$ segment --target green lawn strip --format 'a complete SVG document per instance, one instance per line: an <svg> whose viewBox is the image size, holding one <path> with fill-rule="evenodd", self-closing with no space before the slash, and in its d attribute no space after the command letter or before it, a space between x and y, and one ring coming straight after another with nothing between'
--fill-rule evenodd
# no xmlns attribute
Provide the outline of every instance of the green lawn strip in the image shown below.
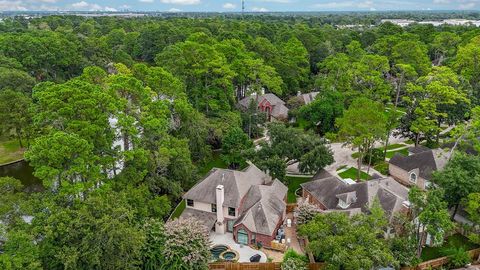
<svg viewBox="0 0 480 270"><path fill-rule="evenodd" d="M402 143L398 143L396 144L389 144L387 147L387 151L390 150L401 148L407 147L408 146Z"/></svg>
<svg viewBox="0 0 480 270"><path fill-rule="evenodd" d="M295 191L300 188L300 184L311 181L311 178L309 177L300 177L286 176L286 178L288 185L287 202L290 203L296 203L296 198Z"/></svg>
<svg viewBox="0 0 480 270"><path fill-rule="evenodd" d="M174 219L180 217L181 213L182 214L186 207L186 203L185 200L182 200L177 206L173 212L172 213L170 219Z"/></svg>
<svg viewBox="0 0 480 270"><path fill-rule="evenodd" d="M395 151L387 151L386 156L387 158L391 158L397 153L404 155L404 156L408 156L408 148L402 148L404 149L400 149Z"/></svg>
<svg viewBox="0 0 480 270"><path fill-rule="evenodd" d="M348 179L349 178L356 181L358 170L355 168L352 167L347 170L343 172L339 173L339 176L344 179ZM371 179L371 176L366 173L362 171L360 176L361 180L367 180Z"/></svg>
<svg viewBox="0 0 480 270"><path fill-rule="evenodd" d="M445 256L444 251L445 250L450 247L463 247L467 251L473 249L480 247L479 246L469 241L469 239L464 236L460 234L454 234L446 239L442 246L436 247L428 247L423 248L421 256L422 261L426 261L434 259Z"/></svg>
<svg viewBox="0 0 480 270"><path fill-rule="evenodd" d="M378 171L379 172L384 175L388 175L389 163L385 162L382 162L374 166L374 169Z"/></svg>
<svg viewBox="0 0 480 270"><path fill-rule="evenodd" d="M24 150L25 149L20 148L20 146L17 140L0 140L0 164L10 163L11 162L19 160L23 158Z"/></svg>

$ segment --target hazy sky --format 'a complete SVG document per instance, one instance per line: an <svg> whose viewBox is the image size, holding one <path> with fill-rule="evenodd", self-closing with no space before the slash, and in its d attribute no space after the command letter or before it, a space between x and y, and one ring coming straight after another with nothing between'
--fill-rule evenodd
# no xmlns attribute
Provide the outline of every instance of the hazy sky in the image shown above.
<svg viewBox="0 0 480 270"><path fill-rule="evenodd" d="M52 10L113 11L124 10L147 11L213 11L228 12L241 10L241 0L131 0L0 0L0 10ZM398 0L362 0L358 1L350 0L245 0L245 11L336 11L411 10L476 10L480 9L480 0L408 0L404 1Z"/></svg>

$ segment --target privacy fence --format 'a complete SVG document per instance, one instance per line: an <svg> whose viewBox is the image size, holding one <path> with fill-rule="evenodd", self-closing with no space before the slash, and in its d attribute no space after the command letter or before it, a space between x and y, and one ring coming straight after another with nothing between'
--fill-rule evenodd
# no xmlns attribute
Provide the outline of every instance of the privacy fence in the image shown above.
<svg viewBox="0 0 480 270"><path fill-rule="evenodd" d="M279 263L274 262L264 263L235 263L225 262L222 262L218 263L212 263L209 265L209 269L212 270L281 270L281 264ZM324 264L320 263L310 263L309 265L309 269L312 270L318 270L322 269Z"/></svg>

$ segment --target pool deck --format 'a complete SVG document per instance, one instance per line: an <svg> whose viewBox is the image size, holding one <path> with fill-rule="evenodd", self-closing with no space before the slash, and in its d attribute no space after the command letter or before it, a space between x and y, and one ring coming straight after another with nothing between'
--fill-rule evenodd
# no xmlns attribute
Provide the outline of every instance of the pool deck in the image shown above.
<svg viewBox="0 0 480 270"><path fill-rule="evenodd" d="M222 244L228 246L239 253L239 258L238 262L249 262L250 257L256 254L262 255L261 256L260 262L266 262L267 258L265 254L258 250L253 249L248 246L242 246L242 247L233 240L233 233L219 234L214 233L216 232L210 232L210 241L212 242L212 246Z"/></svg>

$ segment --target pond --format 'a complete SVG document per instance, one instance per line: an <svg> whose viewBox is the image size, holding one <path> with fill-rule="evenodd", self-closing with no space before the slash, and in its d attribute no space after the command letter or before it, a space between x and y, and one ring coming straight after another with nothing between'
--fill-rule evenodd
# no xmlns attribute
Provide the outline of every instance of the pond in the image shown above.
<svg viewBox="0 0 480 270"><path fill-rule="evenodd" d="M25 187L25 192L38 192L43 191L44 188L41 181L33 175L33 168L25 161L21 161L13 163L6 165L0 166L0 177L12 177L20 180Z"/></svg>

